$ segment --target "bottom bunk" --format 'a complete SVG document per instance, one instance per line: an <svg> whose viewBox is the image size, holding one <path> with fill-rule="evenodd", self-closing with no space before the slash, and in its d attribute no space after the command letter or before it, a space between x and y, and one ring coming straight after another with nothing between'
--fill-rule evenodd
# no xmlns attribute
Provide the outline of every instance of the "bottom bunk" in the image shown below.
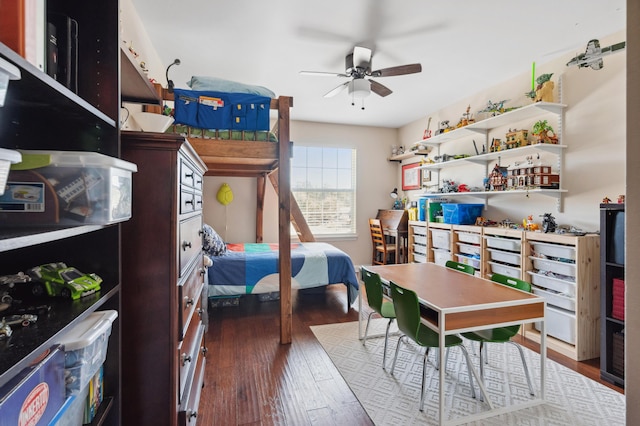
<svg viewBox="0 0 640 426"><path fill-rule="evenodd" d="M213 264L208 270L208 295L210 299L215 298L238 296L248 294L264 294L273 295L279 291L278 257L279 244L261 243L241 243L239 244L227 244L224 253L211 257ZM291 289L305 289L341 283L347 286L349 306L356 300L359 285L354 266L349 256L341 250L327 243L315 242L291 243L291 268L292 272Z"/></svg>

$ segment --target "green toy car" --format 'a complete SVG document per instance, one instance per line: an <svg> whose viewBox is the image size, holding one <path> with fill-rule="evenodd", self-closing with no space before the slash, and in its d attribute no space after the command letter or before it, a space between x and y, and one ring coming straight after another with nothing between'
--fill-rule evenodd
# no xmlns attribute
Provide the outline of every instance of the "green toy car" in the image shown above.
<svg viewBox="0 0 640 426"><path fill-rule="evenodd" d="M85 274L72 267L68 266L62 262L46 264L31 268L27 272L32 279L32 293L37 296L42 296L46 294L53 297L58 296L75 300L94 293L101 289L100 285L103 281L96 273Z"/></svg>

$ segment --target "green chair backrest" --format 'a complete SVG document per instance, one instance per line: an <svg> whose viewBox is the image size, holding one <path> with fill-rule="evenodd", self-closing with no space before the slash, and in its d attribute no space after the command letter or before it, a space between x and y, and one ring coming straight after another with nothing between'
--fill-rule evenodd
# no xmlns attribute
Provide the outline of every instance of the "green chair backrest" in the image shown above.
<svg viewBox="0 0 640 426"><path fill-rule="evenodd" d="M523 291L531 292L531 284L525 281L500 274L494 273L491 277L491 281L493 281L505 285L516 288Z"/></svg>
<svg viewBox="0 0 640 426"><path fill-rule="evenodd" d="M401 287L391 281L390 283L391 289L391 293L395 311L397 324L400 331L412 339L418 341L418 331L420 327L420 313L418 297L414 291Z"/></svg>
<svg viewBox="0 0 640 426"><path fill-rule="evenodd" d="M475 275L475 268L473 268L473 266L449 260L450 261L447 261L445 265L447 268L454 269L458 271L473 275Z"/></svg>
<svg viewBox="0 0 640 426"><path fill-rule="evenodd" d="M366 291L367 301L370 307L375 311L380 314L382 309L383 297L382 283L379 274L370 271L363 267L361 268L362 276L365 286Z"/></svg>

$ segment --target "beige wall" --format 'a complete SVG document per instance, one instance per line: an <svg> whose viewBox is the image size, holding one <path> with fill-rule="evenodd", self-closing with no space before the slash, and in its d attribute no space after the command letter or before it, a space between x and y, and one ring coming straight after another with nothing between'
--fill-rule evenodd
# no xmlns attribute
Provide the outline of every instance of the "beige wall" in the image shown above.
<svg viewBox="0 0 640 426"><path fill-rule="evenodd" d="M615 201L618 195L625 193L625 165L626 115L625 109L626 93L626 51L603 58L605 65L601 70L570 68L565 65L576 53L570 52L549 62L536 64L536 76L545 73L552 73L557 90L561 79L561 102L567 105L564 121L563 144L567 145L562 174L562 187L569 191L564 197L564 212L558 213L555 199L540 195L531 195L527 198L524 194L490 198L485 216L495 220L509 218L517 222L531 214L539 223L542 213L552 212L558 224L573 225L588 231L599 230L599 204L605 195ZM507 98L506 106L522 106L532 103L523 94L531 88L531 72L529 68L521 74L494 87L485 88L438 111L424 114L432 117L432 131L439 121L447 118L454 126L470 104L472 113L485 107L488 100L496 102ZM457 182L481 186L484 169L476 164L443 171L444 177L453 179ZM420 139L426 123L426 118L399 128L401 142L409 146ZM474 154L472 139L475 139L480 149L483 138L479 136L441 146L441 152ZM603 47L626 39L625 31L600 39ZM557 156L543 155L542 160L555 167L557 163ZM479 198L466 197L451 199L457 202L482 202ZM513 124L518 128L529 128L535 119ZM504 127L488 137L503 137L509 127ZM507 157L502 164L506 165L525 158ZM557 131L559 125L546 116ZM414 191L411 196L415 198L420 191Z"/></svg>
<svg viewBox="0 0 640 426"><path fill-rule="evenodd" d="M355 148L357 153L356 161L358 198L356 203L357 239L326 240L350 254L355 265L370 264L371 258L371 243L368 226L368 217L375 217L378 208L390 208L393 202L388 193L396 186L397 164L386 160L390 153L392 144L397 142L397 129L338 125L297 121L292 121L291 126L291 140L296 144L302 146L331 146ZM256 179L238 178L206 177L204 184L204 220L216 229L226 241L233 242L255 241ZM277 202L275 192L268 182L265 204L264 242L277 242ZM215 195L223 182L230 184L234 194L234 201L225 207L215 200Z"/></svg>

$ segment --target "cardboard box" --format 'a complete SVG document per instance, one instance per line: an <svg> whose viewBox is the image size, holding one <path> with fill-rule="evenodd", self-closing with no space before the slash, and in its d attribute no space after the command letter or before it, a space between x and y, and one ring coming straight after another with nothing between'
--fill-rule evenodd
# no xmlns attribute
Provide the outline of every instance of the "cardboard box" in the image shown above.
<svg viewBox="0 0 640 426"><path fill-rule="evenodd" d="M64 361L64 354L59 346L54 346L44 353L29 367L25 369L0 389L0 426L33 425L48 424L65 402Z"/></svg>

